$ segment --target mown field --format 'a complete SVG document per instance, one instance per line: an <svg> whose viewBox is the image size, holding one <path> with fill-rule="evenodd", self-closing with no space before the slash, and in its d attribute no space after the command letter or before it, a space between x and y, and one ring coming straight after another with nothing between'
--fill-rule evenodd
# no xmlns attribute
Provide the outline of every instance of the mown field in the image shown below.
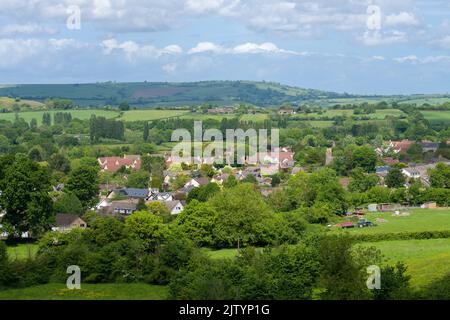
<svg viewBox="0 0 450 320"><path fill-rule="evenodd" d="M400 232L410 232L433 231L437 231L450 230L450 209L442 208L436 209L424 209L404 210L399 212L403 213L407 212L411 215L407 216L394 216L393 211L376 213L370 213L366 214L365 218L377 224L377 227L346 229L344 230L337 227L333 227L335 232L348 232L351 234L376 234ZM388 222L376 222L377 218L386 220Z"/></svg>
<svg viewBox="0 0 450 320"><path fill-rule="evenodd" d="M41 124L43 115L46 112L51 114L53 120L53 114L57 112L68 112L72 114L72 118L77 118L81 120L89 119L93 114L97 116L101 116L107 118L111 118L118 117L119 113L115 111L102 110L94 109L83 109L81 110L61 110L41 111L19 112L18 115L19 117L24 119L26 122L30 122L33 118L37 120L38 124ZM0 120L15 121L15 113L0 113Z"/></svg>
<svg viewBox="0 0 450 320"><path fill-rule="evenodd" d="M66 284L53 283L19 289L11 289L0 291L0 300L163 300L168 298L168 288L165 286L160 286L144 284L85 284L81 283L81 290L73 290L67 289Z"/></svg>

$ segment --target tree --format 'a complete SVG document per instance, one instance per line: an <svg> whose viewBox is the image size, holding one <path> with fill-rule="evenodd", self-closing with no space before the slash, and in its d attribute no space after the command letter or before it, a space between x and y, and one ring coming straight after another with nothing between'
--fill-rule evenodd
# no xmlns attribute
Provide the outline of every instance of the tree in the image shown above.
<svg viewBox="0 0 450 320"><path fill-rule="evenodd" d="M377 160L377 156L375 151L374 151L372 147L368 146L359 146L361 147L356 147L353 151L351 168L355 168L359 167L361 168L366 172L374 172Z"/></svg>
<svg viewBox="0 0 450 320"><path fill-rule="evenodd" d="M450 188L450 165L447 165L443 163L438 163L434 169L430 169L429 172L429 176L430 182L432 187L437 188Z"/></svg>
<svg viewBox="0 0 450 320"><path fill-rule="evenodd" d="M52 114L44 112L46 113L43 113L42 124L45 126L50 127L51 125L51 115Z"/></svg>
<svg viewBox="0 0 450 320"><path fill-rule="evenodd" d="M66 186L66 190L75 194L82 204L85 209L95 204L96 199L99 189L98 167L84 164L77 168L73 170L69 176Z"/></svg>
<svg viewBox="0 0 450 320"><path fill-rule="evenodd" d="M125 219L125 224L132 237L140 240L143 246L146 251L154 251L164 240L167 236L168 232L168 227L163 224L162 218L155 215L146 211L138 211Z"/></svg>
<svg viewBox="0 0 450 320"><path fill-rule="evenodd" d="M348 189L353 192L364 192L375 186L379 183L379 177L375 174L369 174L365 173L363 169L358 167L351 171L350 174Z"/></svg>
<svg viewBox="0 0 450 320"><path fill-rule="evenodd" d="M49 160L49 165L51 169L63 172L66 174L70 172L71 167L69 159L67 159L64 155L60 153L56 153L51 156Z"/></svg>
<svg viewBox="0 0 450 320"><path fill-rule="evenodd" d="M266 221L270 219L272 211L266 203L258 191L256 191L253 185L243 183L231 189L226 189L212 198L209 202L217 212L217 217L213 234L217 245L222 246L236 246L238 242L243 245L262 243L267 243L266 232Z"/></svg>
<svg viewBox="0 0 450 320"><path fill-rule="evenodd" d="M119 106L119 110L123 111L127 111L130 110L130 106L129 106L128 102L124 101L122 102L121 102Z"/></svg>
<svg viewBox="0 0 450 320"><path fill-rule="evenodd" d="M195 243L200 246L214 246L213 237L214 224L216 217L216 212L210 204L206 203L201 203L196 200L193 200L187 205L181 213L177 216L176 221L180 231L182 232Z"/></svg>
<svg viewBox="0 0 450 320"><path fill-rule="evenodd" d="M148 141L149 135L149 126L148 122L146 122L144 123L143 134L143 139L146 143Z"/></svg>
<svg viewBox="0 0 450 320"><path fill-rule="evenodd" d="M64 192L57 198L54 204L54 208L55 212L60 213L67 213L80 215L84 212L82 204L75 194L69 192L69 193Z"/></svg>
<svg viewBox="0 0 450 320"><path fill-rule="evenodd" d="M0 190L2 190L0 197L0 205L6 213L2 220L2 223L10 233L16 235L30 230L34 235L38 235L49 229L54 217L52 203L49 193L51 189L50 175L47 169L32 161L22 156L17 156L14 162L4 168L3 177L0 181Z"/></svg>
<svg viewBox="0 0 450 320"><path fill-rule="evenodd" d="M211 182L207 184L193 189L188 193L187 200L188 203L194 199L199 201L200 202L205 202L219 192L220 192L220 187L215 183L211 183Z"/></svg>
<svg viewBox="0 0 450 320"><path fill-rule="evenodd" d="M385 178L385 182L388 187L391 188L398 188L403 187L406 181L406 179L401 170L402 169L396 168L392 168L388 173Z"/></svg>
<svg viewBox="0 0 450 320"><path fill-rule="evenodd" d="M148 188L150 178L150 174L147 172L143 170L138 170L140 171L135 171L128 175L128 177L126 183L126 187L137 188Z"/></svg>

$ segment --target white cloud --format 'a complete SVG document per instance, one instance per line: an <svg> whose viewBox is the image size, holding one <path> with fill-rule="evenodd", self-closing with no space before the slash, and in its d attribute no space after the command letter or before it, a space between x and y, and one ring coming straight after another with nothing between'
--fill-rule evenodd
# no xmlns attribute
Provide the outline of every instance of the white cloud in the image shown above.
<svg viewBox="0 0 450 320"><path fill-rule="evenodd" d="M164 72L170 74L174 73L177 69L178 68L178 64L176 63L171 63L167 64L164 64L162 68Z"/></svg>
<svg viewBox="0 0 450 320"><path fill-rule="evenodd" d="M119 43L116 39L113 38L102 41L101 46L105 55L109 55L116 51L123 52L128 60L131 62L135 62L136 59L141 58L158 58L164 55L176 55L182 53L183 51L181 47L177 45L173 44L165 47L161 49L159 49L152 45L146 44L139 44L133 41L126 41Z"/></svg>
<svg viewBox="0 0 450 320"><path fill-rule="evenodd" d="M56 29L36 24L10 24L0 28L0 36L5 37L25 35L27 36L40 35L52 35L57 33Z"/></svg>
<svg viewBox="0 0 450 320"><path fill-rule="evenodd" d="M430 43L433 45L437 45L438 46L446 49L450 49L450 34L439 39L431 41Z"/></svg>
<svg viewBox="0 0 450 320"><path fill-rule="evenodd" d="M191 54L207 52L218 53L223 53L227 50L221 46L218 45L211 42L200 42L194 47L190 49L188 53Z"/></svg>
<svg viewBox="0 0 450 320"><path fill-rule="evenodd" d="M394 61L401 63L423 64L437 63L444 62L450 62L450 56L441 55L437 56L428 56L421 58L420 58L415 55L409 55L403 57L395 58Z"/></svg>
<svg viewBox="0 0 450 320"><path fill-rule="evenodd" d="M398 14L395 14L387 15L385 19L384 25L388 27L410 26L418 26L420 23L416 16L412 13L408 12L402 12Z"/></svg>
<svg viewBox="0 0 450 320"><path fill-rule="evenodd" d="M233 47L224 47L220 45L210 42L199 42L195 47L191 48L188 52L190 54L206 53L227 54L265 54L263 53L272 54L298 54L300 55L305 53L300 53L290 50L281 49L271 42L267 42L259 44L250 42L245 43L237 45Z"/></svg>

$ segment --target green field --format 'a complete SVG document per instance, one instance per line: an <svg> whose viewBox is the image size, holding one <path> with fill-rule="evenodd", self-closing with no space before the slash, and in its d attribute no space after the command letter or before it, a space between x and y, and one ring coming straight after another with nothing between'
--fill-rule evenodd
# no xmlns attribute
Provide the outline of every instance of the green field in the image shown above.
<svg viewBox="0 0 450 320"><path fill-rule="evenodd" d="M100 116L108 118L112 118L116 117L120 114L115 111L101 110L95 109L89 110L91 109L85 109L81 110L61 110L41 111L19 112L18 115L19 117L24 119L26 122L30 122L33 118L37 120L38 124L41 124L43 115L46 112L51 114L53 119L53 114L57 112L67 112L72 114L72 118L77 118L81 120L85 120L90 118L93 114L97 116ZM13 121L15 120L15 113L0 113L0 120L4 120Z"/></svg>
<svg viewBox="0 0 450 320"><path fill-rule="evenodd" d="M372 246L380 249L382 253L390 264L400 261L404 262L408 267L408 272L411 276L411 284L415 287L421 287L441 278L450 272L450 239L430 239L428 240L412 240L390 241L385 241L373 243L365 243L360 246Z"/></svg>
<svg viewBox="0 0 450 320"><path fill-rule="evenodd" d="M432 121L440 121L438 122L447 121L445 122L450 121L450 111L421 111L421 112L427 120Z"/></svg>
<svg viewBox="0 0 450 320"><path fill-rule="evenodd" d="M160 286L144 284L81 284L81 290L70 290L66 288L65 284L59 284L54 283L19 289L9 289L4 291L0 291L0 300L163 300L167 298L169 289L165 286Z"/></svg>
<svg viewBox="0 0 450 320"><path fill-rule="evenodd" d="M190 113L184 115L180 118L187 119L202 121L209 119L217 120L220 121L225 118L230 119L236 116L235 114L225 114L221 115L211 114Z"/></svg>
<svg viewBox="0 0 450 320"><path fill-rule="evenodd" d="M149 110L132 110L124 112L122 116L118 119L126 121L146 121L156 120L173 117L182 116L188 113L190 111L182 110L158 110L153 109Z"/></svg>
<svg viewBox="0 0 450 320"><path fill-rule="evenodd" d="M241 116L240 121L248 121L259 122L263 122L269 118L268 114L264 114L258 113L260 114L246 114Z"/></svg>
<svg viewBox="0 0 450 320"><path fill-rule="evenodd" d="M236 249L225 249L215 250L204 248L204 251L210 258L215 259L231 259L236 257L238 252L238 250Z"/></svg>
<svg viewBox="0 0 450 320"><path fill-rule="evenodd" d="M376 227L347 229L343 230L334 226L333 229L337 232L348 232L351 234L374 234L387 233L410 232L433 231L437 231L450 230L450 209L438 208L440 209L418 209L402 211L400 212L409 212L410 216L397 216L393 215L393 211L380 213L369 213L364 217L378 225ZM377 218L388 220L386 222L376 223Z"/></svg>
<svg viewBox="0 0 450 320"><path fill-rule="evenodd" d="M405 114L401 110L395 109L386 109L376 110L376 112L372 114L359 114L355 115L353 110L331 109L326 111L321 114L316 113L304 114L298 114L292 117L294 118L307 119L314 119L322 117L327 117L332 118L338 116L345 116L349 117L354 116L363 117L367 117L374 120L383 120L387 116L399 117Z"/></svg>
<svg viewBox="0 0 450 320"><path fill-rule="evenodd" d="M8 246L8 255L9 259L14 260L23 260L29 258L33 258L36 254L38 249L38 245L36 244L18 244L20 245L12 246Z"/></svg>

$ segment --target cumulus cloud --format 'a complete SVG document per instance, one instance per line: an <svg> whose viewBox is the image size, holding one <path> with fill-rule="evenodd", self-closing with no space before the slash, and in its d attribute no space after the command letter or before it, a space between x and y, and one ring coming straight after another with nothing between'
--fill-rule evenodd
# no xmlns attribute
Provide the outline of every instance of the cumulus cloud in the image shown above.
<svg viewBox="0 0 450 320"><path fill-rule="evenodd" d="M398 14L395 14L387 15L385 19L385 26L389 27L410 26L418 26L420 23L416 16L412 13L408 12L402 12Z"/></svg>
<svg viewBox="0 0 450 320"><path fill-rule="evenodd" d="M199 42L195 47L191 48L188 52L190 54L204 53L229 54L269 54L290 54L299 55L304 54L290 50L281 49L271 42L267 42L259 44L251 42L240 44L233 47L226 47L210 42Z"/></svg>
<svg viewBox="0 0 450 320"><path fill-rule="evenodd" d="M148 44L140 44L133 41L129 41L119 42L116 39L112 38L110 39L102 40L101 46L105 55L109 55L116 51L124 53L127 59L132 62L139 58L158 58L164 55L174 55L182 53L183 51L181 47L177 45L173 44L160 49L152 45Z"/></svg>

